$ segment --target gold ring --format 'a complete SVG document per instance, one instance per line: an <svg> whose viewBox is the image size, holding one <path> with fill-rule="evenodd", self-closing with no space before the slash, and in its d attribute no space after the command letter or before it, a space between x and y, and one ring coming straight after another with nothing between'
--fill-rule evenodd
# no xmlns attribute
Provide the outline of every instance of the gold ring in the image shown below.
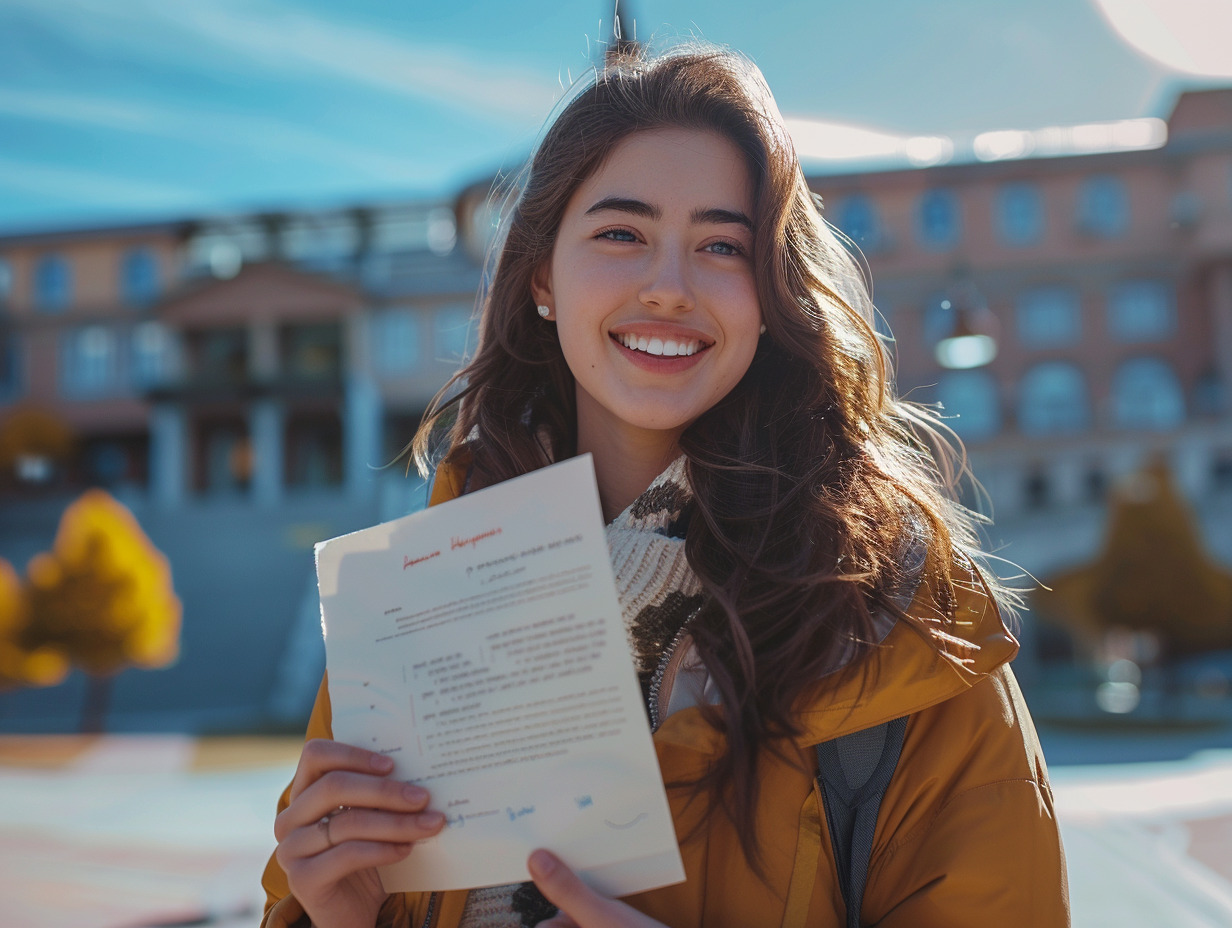
<svg viewBox="0 0 1232 928"><path fill-rule="evenodd" d="M323 832L328 848L331 849L335 846L330 833L330 825L332 814L327 814L320 819L317 824L319 829Z"/></svg>

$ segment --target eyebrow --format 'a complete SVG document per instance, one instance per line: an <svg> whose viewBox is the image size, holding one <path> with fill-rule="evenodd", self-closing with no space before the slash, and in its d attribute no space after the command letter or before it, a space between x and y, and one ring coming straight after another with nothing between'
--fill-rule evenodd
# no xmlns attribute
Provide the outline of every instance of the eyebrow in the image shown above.
<svg viewBox="0 0 1232 928"><path fill-rule="evenodd" d="M663 216L660 208L644 201L627 197L612 196L603 198L587 209L585 215L610 210L627 213L639 217L657 221ZM690 215L690 221L695 224L735 224L743 226L751 233L753 229L753 224L750 218L739 211L713 207L694 209Z"/></svg>

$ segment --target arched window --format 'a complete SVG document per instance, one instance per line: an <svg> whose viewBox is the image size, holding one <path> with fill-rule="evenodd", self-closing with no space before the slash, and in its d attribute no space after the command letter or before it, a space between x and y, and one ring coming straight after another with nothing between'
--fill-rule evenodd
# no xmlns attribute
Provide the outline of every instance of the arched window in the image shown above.
<svg viewBox="0 0 1232 928"><path fill-rule="evenodd" d="M863 194L854 194L843 200L838 209L838 226L853 242L866 252L876 251L881 246L881 235L880 224L876 206L870 197Z"/></svg>
<svg viewBox="0 0 1232 928"><path fill-rule="evenodd" d="M134 248L124 254L121 264L121 295L124 302L136 306L148 305L157 297L160 285L157 262L153 253L147 248Z"/></svg>
<svg viewBox="0 0 1232 928"><path fill-rule="evenodd" d="M918 226L920 241L928 250L943 251L953 248L961 240L962 228L959 201L952 191L941 189L926 191L920 199L918 209Z"/></svg>
<svg viewBox="0 0 1232 928"><path fill-rule="evenodd" d="M996 381L986 370L959 370L946 372L938 382L937 397L943 408L947 423L964 440L980 440L996 434L1001 425L999 394Z"/></svg>
<svg viewBox="0 0 1232 928"><path fill-rule="evenodd" d="M1085 179L1079 188L1076 209L1076 224L1079 231L1102 238L1117 238L1126 233L1130 224L1130 210L1128 193L1125 184L1120 178L1110 175L1096 175Z"/></svg>
<svg viewBox="0 0 1232 928"><path fill-rule="evenodd" d="M1082 375L1076 366L1067 362L1052 361L1039 364L1030 369L1023 378L1020 385L1018 420L1021 431L1028 434L1039 434L1073 432L1087 428L1090 423L1090 405L1087 387Z"/></svg>
<svg viewBox="0 0 1232 928"><path fill-rule="evenodd" d="M1030 182L1015 182L1002 185L997 196L997 226L1002 242L1012 246L1026 246L1038 243L1042 238L1044 226L1044 212L1042 196L1037 184Z"/></svg>
<svg viewBox="0 0 1232 928"><path fill-rule="evenodd" d="M1179 426L1185 419L1184 395L1179 380L1169 364L1159 358L1144 357L1127 360L1117 370L1112 380L1114 424L1122 428L1166 430Z"/></svg>
<svg viewBox="0 0 1232 928"><path fill-rule="evenodd" d="M58 254L52 253L41 256L35 267L34 280L34 301L37 308L43 311L54 312L66 308L71 300L72 283L70 266L66 259Z"/></svg>
<svg viewBox="0 0 1232 928"><path fill-rule="evenodd" d="M1018 298L1016 308L1016 320L1019 339L1026 347L1039 348L1071 344L1077 342L1081 335L1081 319L1079 295L1073 288L1062 286L1045 286L1023 291Z"/></svg>

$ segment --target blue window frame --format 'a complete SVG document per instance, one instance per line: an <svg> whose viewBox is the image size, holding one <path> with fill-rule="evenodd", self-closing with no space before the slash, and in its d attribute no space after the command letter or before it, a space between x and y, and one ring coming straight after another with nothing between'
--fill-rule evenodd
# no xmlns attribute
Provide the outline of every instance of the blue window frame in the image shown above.
<svg viewBox="0 0 1232 928"><path fill-rule="evenodd" d="M1079 293L1071 287L1057 285L1039 287L1024 291L1018 297L1016 307L1016 319L1018 336L1023 345L1032 348L1042 348L1076 344L1081 336L1081 310Z"/></svg>
<svg viewBox="0 0 1232 928"><path fill-rule="evenodd" d="M1180 426L1185 420L1184 394L1177 376L1169 364L1161 359L1152 357L1140 357L1125 361L1115 372L1112 383L1113 419L1117 427L1131 429L1166 430Z"/></svg>
<svg viewBox="0 0 1232 928"><path fill-rule="evenodd" d="M1024 376L1020 384L1018 419L1020 430L1027 434L1042 434L1076 432L1089 427L1091 418L1088 390L1081 371L1074 365L1066 362L1052 361L1035 365Z"/></svg>
<svg viewBox="0 0 1232 928"><path fill-rule="evenodd" d="M63 310L70 304L72 297L72 276L70 264L62 255L51 253L41 256L35 265L34 278L34 303L37 309L46 312L57 312Z"/></svg>
<svg viewBox="0 0 1232 928"><path fill-rule="evenodd" d="M1015 182L1003 185L998 192L996 205L997 227L1001 240L1007 245L1019 247L1037 244L1043 238L1044 220L1043 197L1037 184L1030 182Z"/></svg>
<svg viewBox="0 0 1232 928"><path fill-rule="evenodd" d="M1102 238L1118 238L1128 231L1130 223L1130 208L1128 192L1125 184L1120 178L1112 175L1095 175L1085 179L1079 188L1077 201L1076 224L1080 231Z"/></svg>
<svg viewBox="0 0 1232 928"><path fill-rule="evenodd" d="M996 381L989 372L981 370L960 370L945 372L938 381L937 396L948 424L963 440L978 440L994 436L1001 428L1000 399Z"/></svg>
<svg viewBox="0 0 1232 928"><path fill-rule="evenodd" d="M61 340L61 362L59 374L61 391L65 396L84 397L104 396L116 392L121 380L120 361L120 346L114 331L106 326L92 325L65 332Z"/></svg>
<svg viewBox="0 0 1232 928"><path fill-rule="evenodd" d="M838 224L840 229L858 246L865 252L877 251L881 244L881 231L878 213L875 203L869 196L862 194L853 194L841 202L838 211Z"/></svg>
<svg viewBox="0 0 1232 928"><path fill-rule="evenodd" d="M1130 280L1116 285L1110 290L1107 305L1109 330L1114 337L1123 342L1136 342L1155 341L1172 337L1176 328L1176 311L1174 290L1169 282L1160 280Z"/></svg>
<svg viewBox="0 0 1232 928"><path fill-rule="evenodd" d="M160 285L157 261L151 249L140 247L129 250L122 258L120 279L122 300L126 303L135 306L145 306L153 302L158 296Z"/></svg>
<svg viewBox="0 0 1232 928"><path fill-rule="evenodd" d="M951 191L943 189L936 189L925 192L920 198L917 215L920 241L927 249L935 251L944 251L952 249L960 241L962 234L961 210L957 196Z"/></svg>

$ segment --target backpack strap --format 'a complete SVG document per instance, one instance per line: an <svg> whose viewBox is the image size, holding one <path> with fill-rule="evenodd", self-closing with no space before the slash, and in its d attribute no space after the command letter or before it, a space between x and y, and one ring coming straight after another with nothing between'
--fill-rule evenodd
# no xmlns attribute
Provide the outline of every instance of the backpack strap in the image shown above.
<svg viewBox="0 0 1232 928"><path fill-rule="evenodd" d="M858 928L879 808L900 757L908 718L902 717L871 728L856 732L816 745L818 764L818 779L841 891L847 910L846 928Z"/></svg>

